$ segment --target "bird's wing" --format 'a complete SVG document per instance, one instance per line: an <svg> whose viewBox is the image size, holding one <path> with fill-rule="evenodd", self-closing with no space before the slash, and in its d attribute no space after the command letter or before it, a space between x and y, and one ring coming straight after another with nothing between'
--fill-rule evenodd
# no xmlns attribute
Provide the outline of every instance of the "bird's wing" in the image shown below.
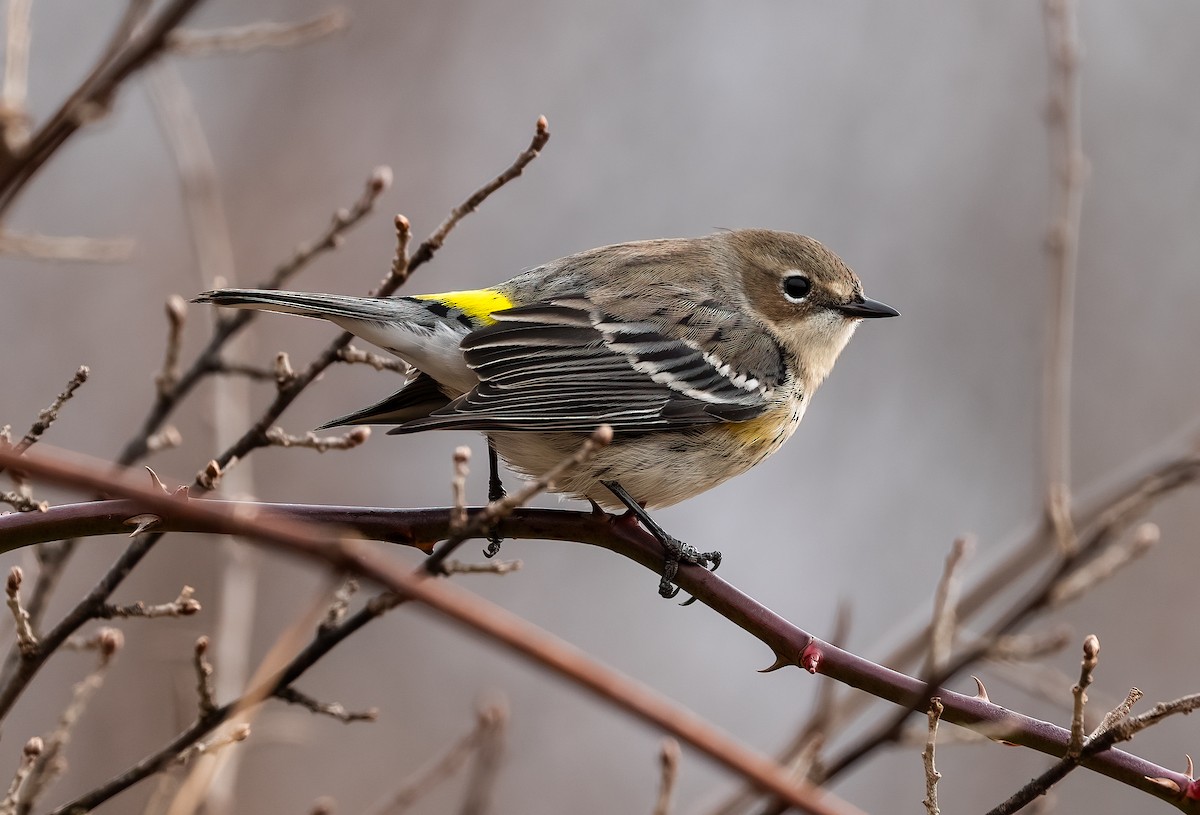
<svg viewBox="0 0 1200 815"><path fill-rule="evenodd" d="M443 408L391 430L394 434L429 429L470 429L490 431L589 431L604 422L625 433L754 418L766 408L782 368L782 353L765 331L760 331L762 341L774 349L774 355L756 348L751 351L779 366L735 370L716 353L680 335L676 319L621 319L589 298L569 297L496 312L494 324L470 333L461 344L466 360L481 380L475 388Z"/></svg>

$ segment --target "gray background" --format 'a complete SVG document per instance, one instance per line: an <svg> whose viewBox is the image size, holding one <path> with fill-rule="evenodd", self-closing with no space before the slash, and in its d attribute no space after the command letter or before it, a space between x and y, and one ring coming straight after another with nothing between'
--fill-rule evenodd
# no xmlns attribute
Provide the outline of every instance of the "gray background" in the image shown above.
<svg viewBox="0 0 1200 815"><path fill-rule="evenodd" d="M406 212L418 237L527 144L536 116L546 114L554 136L542 158L459 227L437 258L411 281L409 293L476 287L572 251L617 241L757 226L805 232L835 248L862 276L869 294L901 309L904 317L861 328L789 446L749 474L656 517L679 538L726 552L723 577L803 627L826 636L839 599L853 605L852 649L871 655L925 617L949 542L966 531L978 536L977 570L1039 509L1037 417L1047 276L1042 244L1051 193L1043 119L1047 67L1037 2L746 3L360 2L346 34L293 51L180 61L215 155L241 283L252 284L355 197L373 165L391 164L397 178L375 217L298 280L297 287L358 294L376 283L392 257L391 212ZM1102 477L1194 416L1200 395L1196 216L1200 202L1197 6L1181 0L1134 4L1092 0L1082 6L1084 139L1090 161L1079 276L1072 463L1080 485ZM495 801L495 812L649 812L654 797L658 735L520 662L415 610L401 610L356 636L300 683L318 697L382 711L378 724L349 726L273 706L246 746L235 812L302 812L317 795L334 795L344 812L360 811L468 728L479 695L502 691L512 706L510 749ZM209 287L196 269L172 164L137 81L119 98L114 116L70 143L25 194L9 225L57 234L132 235L139 243L132 262L108 266L1 260L0 419L21 431L82 362L93 375L47 441L111 457L144 416L162 351L164 298ZM681 609L656 597L654 576L606 552L565 544L509 542L503 554L526 564L516 576L463 578L465 584L668 694L764 752L783 743L807 711L816 682L795 671L755 674L771 661L766 649L703 607ZM119 593L119 600L166 600L188 581L206 607L196 619L125 624L129 645L70 748L71 771L51 798L85 790L159 745L192 717L190 642L217 627L217 549L198 536L169 538ZM1058 617L1103 641L1097 695L1116 699L1135 684L1154 702L1200 689L1193 639L1198 508L1192 492L1155 511L1164 545ZM469 442L477 454L471 497L483 499L482 442L473 435L378 436L358 451L330 455L270 450L254 454L254 492L260 499L416 506L447 503L452 447ZM96 56L117 6L49 0L35 5L31 95L35 116L45 117ZM1031 752L984 744L941 752L943 811L984 812L1048 763ZM916 748L893 751L838 782L836 791L871 812L919 812L924 787ZM319 580L297 564L253 555L260 577L251 660L309 603ZM48 729L89 659L59 655L6 724L0 767L13 766L25 737ZM395 375L334 368L284 418L295 433L388 393ZM176 418L187 445L152 461L165 477L186 481L214 451L209 388ZM272 317L257 323L246 354L262 362L282 348L300 364L334 335L326 325ZM1062 811L1155 811L1163 806L1083 771L1062 785ZM305 17L324 8L319 2L213 2L192 20L203 27ZM678 811L700 811L734 785L729 775L685 750ZM1177 768L1199 740L1196 721L1181 718L1137 739L1136 752ZM53 610L64 611L124 544L97 538L74 564ZM991 679L992 699L1061 722L1068 714ZM422 803L419 812L454 811L458 782ZM199 347L208 315L193 306L186 351ZM138 811L149 785L110 803L106 812ZM1049 661L1073 674L1076 648Z"/></svg>

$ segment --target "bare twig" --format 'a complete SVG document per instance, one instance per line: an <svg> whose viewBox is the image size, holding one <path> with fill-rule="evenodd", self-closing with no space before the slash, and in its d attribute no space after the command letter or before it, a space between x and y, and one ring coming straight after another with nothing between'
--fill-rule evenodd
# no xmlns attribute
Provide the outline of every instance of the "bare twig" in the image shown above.
<svg viewBox="0 0 1200 815"><path fill-rule="evenodd" d="M922 801L928 815L940 815L937 796L937 784L941 777L935 766L935 753L939 720L944 708L940 699L935 697L931 700L928 712L928 732L923 753L923 760L925 775L926 798Z"/></svg>
<svg viewBox="0 0 1200 815"><path fill-rule="evenodd" d="M521 175L526 167L537 157L548 142L550 134L546 117L540 115L535 126L535 134L530 144L505 171L477 190L464 202L453 209L449 215L409 258L406 253L408 238L407 220L398 215L396 222L398 241L397 261L389 281L381 287L380 294L389 288L393 290L400 285L419 267L430 260L457 224L467 215L473 212L493 193L509 182ZM407 258L406 262L399 262L402 257Z"/></svg>
<svg viewBox="0 0 1200 815"><path fill-rule="evenodd" d="M214 668L207 658L207 652L209 645L209 637L201 636L196 640L193 652L193 668L196 676L199 714L202 720L211 717L217 709L214 697L213 678Z"/></svg>
<svg viewBox="0 0 1200 815"><path fill-rule="evenodd" d="M27 107L30 24L32 0L8 0L6 23L7 38L6 42L3 85L0 89L0 144L7 155L13 155L25 147L29 137L30 119Z"/></svg>
<svg viewBox="0 0 1200 815"><path fill-rule="evenodd" d="M187 305L183 298L177 295L171 295L166 302L165 311L168 322L168 332L164 355L164 361L161 369L155 380L159 395L167 393L177 383L179 376L179 359Z"/></svg>
<svg viewBox="0 0 1200 815"><path fill-rule="evenodd" d="M44 750L44 740L40 737L35 736L30 738L24 746L20 763L4 799L0 803L0 815L16 815L19 798L23 784L33 770L38 759Z"/></svg>
<svg viewBox="0 0 1200 815"><path fill-rule="evenodd" d="M266 437L271 445L287 448L296 447L312 449L322 453L332 450L350 450L366 442L370 435L370 427L357 427L338 436L319 437L310 430L302 436L289 435L280 426L273 426L266 431Z"/></svg>
<svg viewBox="0 0 1200 815"><path fill-rule="evenodd" d="M490 503L476 514L455 533L451 534L443 545L425 561L425 569L431 574L442 574L442 565L451 553L466 540L480 531L485 530L553 485L562 475L585 463L612 440L612 428L608 425L601 425L583 442L574 454L564 459L545 473L527 482L518 490Z"/></svg>
<svg viewBox="0 0 1200 815"><path fill-rule="evenodd" d="M1044 0L1045 31L1051 66L1051 88L1047 114L1056 201L1047 243L1053 294L1048 300L1047 339L1044 375L1043 440L1046 511L1062 552L1069 555L1074 549L1074 535L1070 519L1070 392L1075 290L1082 202L1082 186L1088 169L1083 155L1079 106L1078 64L1080 56L1074 0Z"/></svg>
<svg viewBox="0 0 1200 815"><path fill-rule="evenodd" d="M486 736L487 732L497 726L497 722L505 715L502 708L494 704L479 708L475 726L439 757L404 781L397 790L375 804L366 811L371 815L399 815L427 796L433 788L459 771Z"/></svg>
<svg viewBox="0 0 1200 815"><path fill-rule="evenodd" d="M467 520L466 501L466 481L469 474L470 448L465 446L460 446L455 449L453 457L454 469L454 475L452 481L452 493L453 505L451 513L450 528L456 534L465 528Z"/></svg>
<svg viewBox="0 0 1200 815"><path fill-rule="evenodd" d="M203 755L212 755L226 747L247 740L251 734L251 729L249 724L243 722L235 724L224 732L218 734L211 739L196 741L178 754L176 761L181 764L186 764L196 757Z"/></svg>
<svg viewBox="0 0 1200 815"><path fill-rule="evenodd" d="M227 53L243 53L265 49L285 49L305 44L348 28L350 17L347 8L335 7L307 20L285 23L265 21L242 26L210 30L176 29L167 40L167 48L170 52L184 56L204 56Z"/></svg>
<svg viewBox="0 0 1200 815"><path fill-rule="evenodd" d="M366 364L378 371L391 370L405 375L411 370L409 365L402 359L395 357L386 357L382 355L362 350L352 345L347 345L338 351L338 361L350 364Z"/></svg>
<svg viewBox="0 0 1200 815"><path fill-rule="evenodd" d="M306 708L314 713L328 716L347 724L355 722L365 721L372 722L378 719L378 708L372 708L362 711L349 711L339 703L324 703L291 687L281 689L275 693L276 698L289 703L299 705Z"/></svg>
<svg viewBox="0 0 1200 815"><path fill-rule="evenodd" d="M35 653L38 649L38 641L30 622L30 615L22 605L20 594L20 588L23 577L22 569L18 566L12 566L6 584L7 605L14 618L18 647L23 656Z"/></svg>
<svg viewBox="0 0 1200 815"><path fill-rule="evenodd" d="M956 607L961 589L961 581L959 571L964 560L973 548L973 542L968 538L963 537L955 541L946 560L942 576L935 593L933 614L931 626L928 672L932 674L941 671L949 659L957 631Z"/></svg>
<svg viewBox="0 0 1200 815"><path fill-rule="evenodd" d="M0 491L0 502L7 503L19 512L25 513L32 512L46 512L49 508L49 503L45 501L37 501L25 490L17 491Z"/></svg>
<svg viewBox="0 0 1200 815"><path fill-rule="evenodd" d="M507 702L501 699L487 706L489 713L485 726L480 730L480 737L473 755L474 763L467 781L463 803L459 811L461 815L483 815L490 810L500 766L503 759L508 718Z"/></svg>
<svg viewBox="0 0 1200 815"><path fill-rule="evenodd" d="M132 255L136 245L132 238L99 238L84 236L56 236L0 229L0 254L21 256L41 260L54 260L96 263L118 263L129 259Z"/></svg>
<svg viewBox="0 0 1200 815"><path fill-rule="evenodd" d="M523 564L521 560L507 561L492 561L485 563L466 563L456 560L450 560L443 565L444 573L448 575L457 574L489 574L504 575L518 571L522 568Z"/></svg>
<svg viewBox="0 0 1200 815"><path fill-rule="evenodd" d="M1120 569L1136 560L1151 549L1160 540L1160 530L1156 524L1147 522L1138 526L1131 538L1109 547L1098 556L1062 578L1050 591L1047 602L1050 607L1056 607L1075 600L1087 591L1113 576Z"/></svg>
<svg viewBox="0 0 1200 815"><path fill-rule="evenodd" d="M59 412L63 406L87 380L90 374L90 369L85 365L80 365L63 391L59 393L51 405L39 412L38 418L19 442L11 447L18 454L22 453L38 441L58 417ZM0 441L0 450L8 444L4 441ZM6 469L0 464L0 473Z"/></svg>
<svg viewBox="0 0 1200 815"><path fill-rule="evenodd" d="M121 606L106 604L102 613L96 616L108 619L137 617L144 618L175 617L191 616L198 613L202 610L201 604L193 598L194 588L185 585L176 599L170 602L153 605L148 605L141 601L128 605Z"/></svg>
<svg viewBox="0 0 1200 815"><path fill-rule="evenodd" d="M353 596L358 590L359 586L358 581L353 578L347 578L337 590L323 620L318 630L323 633L336 629L344 620L348 611L350 602Z"/></svg>
<svg viewBox="0 0 1200 815"><path fill-rule="evenodd" d="M1073 711L1071 725L1071 737L1066 755L1077 757L1081 752L1084 741L1084 719L1085 707L1088 700L1086 692L1093 680L1093 673L1097 665L1100 646L1098 639L1095 635L1088 635L1083 644L1083 658L1081 662L1079 679L1072 689L1073 702Z"/></svg>
<svg viewBox="0 0 1200 815"><path fill-rule="evenodd" d="M652 815L669 815L671 808L671 803L677 779L680 759L680 745L673 739L665 739L662 743L659 754L660 764L660 781L658 794Z"/></svg>
<svg viewBox="0 0 1200 815"><path fill-rule="evenodd" d="M74 687L71 700L60 716L57 727L44 740L44 748L37 757L26 782L18 792L16 811L20 813L28 813L37 799L66 768L66 762L63 754L70 741L75 726L85 711L90 700L102 686L113 657L123 647L124 637L118 629L104 628L97 633L95 640L97 644L98 662L96 668Z"/></svg>

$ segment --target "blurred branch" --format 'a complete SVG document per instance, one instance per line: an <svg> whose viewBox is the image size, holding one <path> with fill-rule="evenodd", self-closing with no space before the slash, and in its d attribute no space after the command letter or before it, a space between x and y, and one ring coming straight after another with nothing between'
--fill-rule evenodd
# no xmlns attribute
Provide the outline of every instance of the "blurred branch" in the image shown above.
<svg viewBox="0 0 1200 815"><path fill-rule="evenodd" d="M181 29L174 30L168 39L167 48L171 53L183 56L209 56L214 54L241 53L266 49L284 49L302 45L346 29L350 21L349 10L341 7L334 7L310 19L297 22L281 23L266 21L240 26L209 30Z"/></svg>
<svg viewBox="0 0 1200 815"><path fill-rule="evenodd" d="M214 530L259 537L297 554L330 563L335 569L373 579L402 596L421 601L521 653L571 677L574 681L671 733L779 795L778 783L785 784L788 800L797 788L782 780L782 770L765 758L750 756L709 733L695 719L642 689L575 652L569 658L525 623L452 587L420 580L370 550L353 547L346 541L316 536L283 520L264 505L255 513L244 507L235 512L220 502L183 499L114 479L110 472L61 463L38 456L24 463L32 474L80 489L95 489L103 482L111 492L136 498L130 505L200 531ZM920 704L928 685L827 644L774 614L705 569L689 567L679 573L682 588L768 645L777 656L904 707ZM500 522L505 537L571 540L605 546L653 570L659 567L662 549L647 532L587 513L525 509ZM991 704L985 699L940 689L945 721L981 730L991 738L1015 743L1058 756L1066 752L1070 731ZM1083 765L1175 804L1185 811L1200 812L1200 801L1184 801L1151 778L1166 778L1185 787L1185 777L1119 750L1085 754ZM425 540L448 535L449 510L393 510L390 539ZM347 526L360 516L364 526L378 528L387 510L351 509L341 518ZM291 517L335 521L337 514L328 508L288 511ZM338 634L372 620L377 613L370 604L337 629ZM312 664L297 658L301 667L280 674L277 687L284 687ZM326 650L333 645L318 635L313 648ZM1192 476L1200 475L1200 457L1191 458ZM203 735L188 731L192 741Z"/></svg>
<svg viewBox="0 0 1200 815"><path fill-rule="evenodd" d="M97 238L82 236L51 236L35 233L2 230L0 234L0 254L23 256L36 259L102 263L115 263L130 259L136 244L131 238Z"/></svg>
<svg viewBox="0 0 1200 815"><path fill-rule="evenodd" d="M106 52L95 66L44 125L37 129L22 148L8 155L0 156L0 217L6 213L25 186L66 141L83 126L101 117L107 112L120 85L130 76L159 54L164 47L169 33L191 13L201 0L167 0L155 17L144 24L125 41Z"/></svg>
<svg viewBox="0 0 1200 815"><path fill-rule="evenodd" d="M506 714L502 706L495 704L479 708L475 727L430 764L403 782L397 790L375 804L367 810L368 815L399 815L427 796L434 787L460 770L482 741L487 738L488 731L496 727Z"/></svg>
<svg viewBox="0 0 1200 815"><path fill-rule="evenodd" d="M33 0L8 0L6 22L6 40L3 85L0 89L0 150L10 157L23 148L29 139L30 120L27 106L31 8Z"/></svg>
<svg viewBox="0 0 1200 815"><path fill-rule="evenodd" d="M1070 392L1075 290L1082 205L1082 185L1088 168L1082 147L1079 101L1078 63L1080 54L1074 0L1043 0L1046 39L1051 65L1051 86L1047 117L1056 200L1047 242L1053 293L1048 302L1047 331L1044 377L1043 426L1044 482L1046 509L1062 552L1069 555L1073 545L1069 511L1070 467Z"/></svg>

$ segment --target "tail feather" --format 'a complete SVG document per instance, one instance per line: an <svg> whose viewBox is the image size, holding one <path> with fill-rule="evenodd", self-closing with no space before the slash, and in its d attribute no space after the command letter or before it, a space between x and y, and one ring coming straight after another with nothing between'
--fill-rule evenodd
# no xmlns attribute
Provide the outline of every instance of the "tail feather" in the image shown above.
<svg viewBox="0 0 1200 815"><path fill-rule="evenodd" d="M197 303L208 303L221 306L253 309L295 314L312 318L381 321L393 321L411 319L411 312L415 312L409 299L368 297L287 291L244 289L221 289L202 293L191 301Z"/></svg>

